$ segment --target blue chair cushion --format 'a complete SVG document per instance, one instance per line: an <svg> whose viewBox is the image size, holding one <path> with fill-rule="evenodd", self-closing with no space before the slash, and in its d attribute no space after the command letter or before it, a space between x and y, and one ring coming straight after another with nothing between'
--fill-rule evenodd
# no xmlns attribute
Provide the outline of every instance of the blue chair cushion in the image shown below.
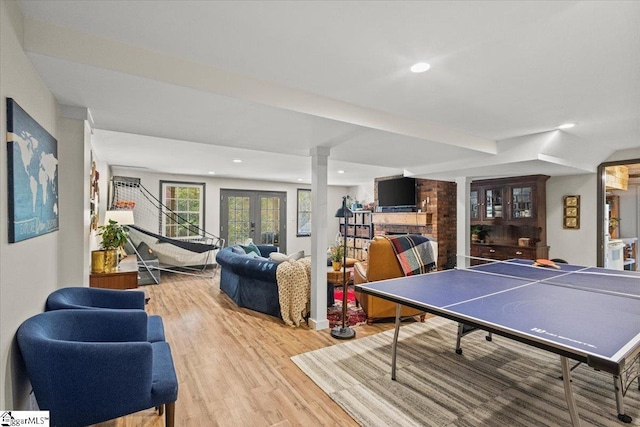
<svg viewBox="0 0 640 427"><path fill-rule="evenodd" d="M147 336L147 340L152 343L158 342L165 341L165 336L163 322L161 316L157 315L148 316Z"/></svg>

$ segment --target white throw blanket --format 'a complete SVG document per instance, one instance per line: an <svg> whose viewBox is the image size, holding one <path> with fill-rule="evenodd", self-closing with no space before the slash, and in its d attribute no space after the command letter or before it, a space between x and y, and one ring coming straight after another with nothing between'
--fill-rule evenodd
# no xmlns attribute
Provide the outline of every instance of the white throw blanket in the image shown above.
<svg viewBox="0 0 640 427"><path fill-rule="evenodd" d="M311 258L304 258L297 260L289 260L282 262L277 266L276 275L278 287L279 300L282 318L285 323L291 326L299 326L304 319L310 308Z"/></svg>

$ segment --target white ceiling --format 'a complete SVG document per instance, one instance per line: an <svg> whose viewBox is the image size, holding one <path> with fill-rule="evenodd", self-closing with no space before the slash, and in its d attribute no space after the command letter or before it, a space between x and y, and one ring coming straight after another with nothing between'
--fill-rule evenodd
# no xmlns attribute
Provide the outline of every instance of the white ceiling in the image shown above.
<svg viewBox="0 0 640 427"><path fill-rule="evenodd" d="M107 163L173 173L261 179L291 182L311 182L311 153L318 147L329 148L329 184L354 185L382 176L401 174L448 180L460 176L483 177L542 173L557 175L594 172L597 166L615 151L640 146L640 2L613 1L565 2L502 2L486 1L414 2L317 1L313 2L217 1L28 1L18 1L26 18L24 48L60 104L89 108L94 121L94 148L98 157ZM411 74L409 67L420 60L431 63L431 70L422 74ZM566 131L553 130L558 124L575 121L579 125Z"/></svg>

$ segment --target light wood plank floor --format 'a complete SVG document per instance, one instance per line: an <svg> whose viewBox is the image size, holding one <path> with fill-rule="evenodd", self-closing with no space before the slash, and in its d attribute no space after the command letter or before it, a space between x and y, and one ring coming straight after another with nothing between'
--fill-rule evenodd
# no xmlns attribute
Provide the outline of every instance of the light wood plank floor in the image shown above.
<svg viewBox="0 0 640 427"><path fill-rule="evenodd" d="M182 275L162 273L162 284L140 287L146 290L151 298L147 310L149 314L158 314L163 317L167 340L170 344L179 381L179 392L176 407L176 427L247 426L358 426L345 412L299 370L289 358L294 355L336 344L340 342L330 336L329 329L318 331L311 330L306 325L296 328L284 325L281 320L249 310L238 308L219 288L219 279L201 279ZM100 424L99 427L164 427L164 419L151 409ZM356 326L356 339L394 328L391 322Z"/></svg>

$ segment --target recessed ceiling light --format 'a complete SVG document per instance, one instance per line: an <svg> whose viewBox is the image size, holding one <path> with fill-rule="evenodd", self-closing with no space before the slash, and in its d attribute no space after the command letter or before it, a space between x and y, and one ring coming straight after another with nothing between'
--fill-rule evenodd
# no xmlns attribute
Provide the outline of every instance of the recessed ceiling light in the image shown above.
<svg viewBox="0 0 640 427"><path fill-rule="evenodd" d="M337 173L339 174L343 174L346 172L343 170L338 170Z"/></svg>
<svg viewBox="0 0 640 427"><path fill-rule="evenodd" d="M215 175L215 171L209 171L208 174Z"/></svg>
<svg viewBox="0 0 640 427"><path fill-rule="evenodd" d="M413 65L410 69L412 72L417 73L421 73L426 71L430 69L430 64L422 62L421 62Z"/></svg>
<svg viewBox="0 0 640 427"><path fill-rule="evenodd" d="M233 159L233 162L236 163L242 163L242 160L238 159Z"/></svg>
<svg viewBox="0 0 640 427"><path fill-rule="evenodd" d="M556 128L561 129L567 129L571 128L575 126L575 123L567 123L560 125Z"/></svg>

